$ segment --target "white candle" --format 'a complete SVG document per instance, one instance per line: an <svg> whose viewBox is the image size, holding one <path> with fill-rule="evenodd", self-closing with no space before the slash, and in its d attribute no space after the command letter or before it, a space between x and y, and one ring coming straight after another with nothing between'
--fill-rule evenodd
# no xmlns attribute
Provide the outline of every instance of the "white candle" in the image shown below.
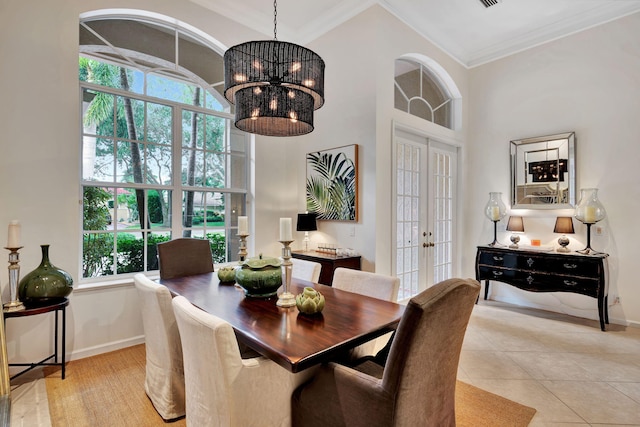
<svg viewBox="0 0 640 427"><path fill-rule="evenodd" d="M248 235L248 217L246 216L239 216L238 219L238 235Z"/></svg>
<svg viewBox="0 0 640 427"><path fill-rule="evenodd" d="M491 219L494 221L499 221L500 219L500 211L498 206L492 206L491 209Z"/></svg>
<svg viewBox="0 0 640 427"><path fill-rule="evenodd" d="M8 230L8 237L7 248L20 248L20 239L21 227L19 221L13 220L9 223Z"/></svg>
<svg viewBox="0 0 640 427"><path fill-rule="evenodd" d="M280 241L291 241L293 240L292 235L292 219L290 218L280 218Z"/></svg>
<svg viewBox="0 0 640 427"><path fill-rule="evenodd" d="M587 223L595 223L596 217L596 207L594 206L586 206L585 209L584 218L584 222Z"/></svg>

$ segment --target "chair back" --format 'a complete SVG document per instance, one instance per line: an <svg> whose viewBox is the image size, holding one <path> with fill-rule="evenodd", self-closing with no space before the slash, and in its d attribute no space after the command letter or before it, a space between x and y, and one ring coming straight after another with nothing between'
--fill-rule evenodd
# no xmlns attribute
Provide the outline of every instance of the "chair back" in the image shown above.
<svg viewBox="0 0 640 427"><path fill-rule="evenodd" d="M382 387L390 395L395 396L394 411L395 415L394 426L413 426L417 419L424 425L455 426L455 389L459 358L463 340L468 322L480 290L480 285L476 280L456 278L443 281L417 295L410 300L396 331L383 374Z"/></svg>
<svg viewBox="0 0 640 427"><path fill-rule="evenodd" d="M212 255L209 241L205 239L187 238L180 238L157 244L160 275L161 279L166 279L206 273L214 271Z"/></svg>
<svg viewBox="0 0 640 427"><path fill-rule="evenodd" d="M145 380L145 390L158 413L166 420L177 418L185 415L185 389L181 341L171 302L172 298L168 289L164 286L150 280L143 273L139 273L134 276L134 283L139 296L145 339L146 357Z"/></svg>
<svg viewBox="0 0 640 427"><path fill-rule="evenodd" d="M339 267L335 269L333 279L332 286L335 288L394 302L397 300L400 281L399 278L375 273Z"/></svg>
<svg viewBox="0 0 640 427"><path fill-rule="evenodd" d="M292 277L302 280L309 281L309 282L318 283L322 266L320 263L312 261L295 258L291 258L292 266Z"/></svg>
<svg viewBox="0 0 640 427"><path fill-rule="evenodd" d="M261 356L248 359L242 359L235 334L231 325L224 320L197 308L182 296L176 296L172 302L182 341L185 371L186 397L186 417L187 427L243 427L286 426L291 425L291 396L296 387L309 380L316 370L312 367L294 375L271 360Z"/></svg>
<svg viewBox="0 0 640 427"><path fill-rule="evenodd" d="M187 402L187 421L190 426L229 426L234 412L231 388L235 378L242 368L242 362L236 338L232 328L227 322L194 306L184 297L178 296L173 299L173 306L177 322L181 333L184 359Z"/></svg>

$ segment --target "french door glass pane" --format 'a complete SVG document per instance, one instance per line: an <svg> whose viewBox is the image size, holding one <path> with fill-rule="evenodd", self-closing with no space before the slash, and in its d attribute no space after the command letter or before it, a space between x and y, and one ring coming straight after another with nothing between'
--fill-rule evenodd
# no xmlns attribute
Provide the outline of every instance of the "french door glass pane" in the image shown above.
<svg viewBox="0 0 640 427"><path fill-rule="evenodd" d="M396 272L401 281L398 299L406 299L418 291L419 244L419 223L420 219L419 202L420 183L419 178L419 149L407 144L397 144L396 149L397 202L396 206L397 232L396 249L397 253Z"/></svg>

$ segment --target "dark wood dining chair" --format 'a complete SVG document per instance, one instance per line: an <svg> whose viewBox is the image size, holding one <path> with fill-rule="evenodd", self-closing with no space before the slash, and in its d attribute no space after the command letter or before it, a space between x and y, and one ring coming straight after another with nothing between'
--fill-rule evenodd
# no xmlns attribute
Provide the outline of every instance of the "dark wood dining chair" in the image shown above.
<svg viewBox="0 0 640 427"><path fill-rule="evenodd" d="M294 427L341 427L372 427L455 426L455 388L460 352L468 322L480 289L479 283L471 279L449 279L433 286L410 300L396 331L385 366L368 359L352 368L334 362L324 365L311 382L300 387L295 391L292 400L292 419Z"/></svg>
<svg viewBox="0 0 640 427"><path fill-rule="evenodd" d="M180 238L157 244L160 276L161 279L168 279L206 273L214 271L214 265L209 241L205 239L189 238Z"/></svg>

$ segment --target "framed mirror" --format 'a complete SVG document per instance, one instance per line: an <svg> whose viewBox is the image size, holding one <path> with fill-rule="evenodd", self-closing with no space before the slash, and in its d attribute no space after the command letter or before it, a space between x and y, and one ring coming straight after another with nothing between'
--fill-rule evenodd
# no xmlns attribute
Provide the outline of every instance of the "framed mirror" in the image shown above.
<svg viewBox="0 0 640 427"><path fill-rule="evenodd" d="M512 209L554 209L573 208L575 204L576 191L575 186L576 175L575 160L575 132L568 132L559 134L514 140L510 144L511 170L511 201Z"/></svg>

